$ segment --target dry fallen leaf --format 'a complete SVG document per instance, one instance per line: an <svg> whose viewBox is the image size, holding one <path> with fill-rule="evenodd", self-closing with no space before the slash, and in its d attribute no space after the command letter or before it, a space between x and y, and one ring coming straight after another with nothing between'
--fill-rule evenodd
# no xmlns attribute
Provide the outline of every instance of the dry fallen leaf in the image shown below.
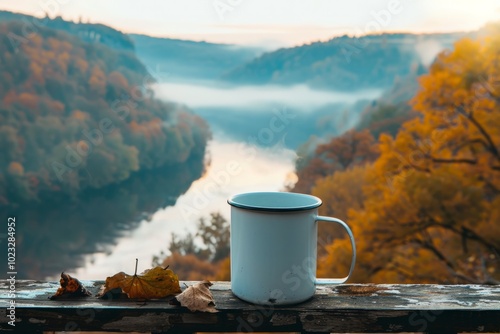
<svg viewBox="0 0 500 334"><path fill-rule="evenodd" d="M157 267L145 271L141 274L128 275L123 272L119 272L113 276L106 279L105 284L98 296L103 296L110 291L119 288L130 298L149 299L153 299L162 298L167 296L176 294L181 292L177 275L171 270L167 268ZM137 270L137 262L136 264L136 272Z"/></svg>
<svg viewBox="0 0 500 334"><path fill-rule="evenodd" d="M53 300L59 298L74 297L91 296L91 294L81 283L78 279L72 277L68 274L63 273L62 271L60 281L60 286L54 295L49 298Z"/></svg>
<svg viewBox="0 0 500 334"><path fill-rule="evenodd" d="M213 284L209 281L205 280L195 284L186 288L184 292L183 292L174 298L183 306L186 307L191 311L198 311L214 313L218 311L215 308L215 303L211 292L208 288Z"/></svg>

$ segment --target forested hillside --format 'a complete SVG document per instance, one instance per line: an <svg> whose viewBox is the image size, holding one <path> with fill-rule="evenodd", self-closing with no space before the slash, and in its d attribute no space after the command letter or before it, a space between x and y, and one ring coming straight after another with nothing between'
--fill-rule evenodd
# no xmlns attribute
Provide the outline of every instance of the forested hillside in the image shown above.
<svg viewBox="0 0 500 334"><path fill-rule="evenodd" d="M415 73L412 73L405 77L399 78L395 81L394 85L379 98L373 101L365 107L361 115L360 120L356 127L358 130L367 129L371 132L374 137L378 138L381 133L388 133L392 135L396 134L403 123L417 115L408 103L419 89L418 78L426 72L422 70Z"/></svg>
<svg viewBox="0 0 500 334"><path fill-rule="evenodd" d="M79 22L66 21L59 16L52 19L47 16L40 18L28 15L6 11L0 11L0 22L21 22L23 25L23 30L24 34L30 34L37 31L40 28L49 28L63 31L69 34L76 36L83 41L87 42L103 44L115 49L133 51L134 45L131 39L128 35L103 24L98 24Z"/></svg>
<svg viewBox="0 0 500 334"><path fill-rule="evenodd" d="M209 132L205 123L198 117L178 105L163 103L155 98L148 86L154 80L133 52L113 49L101 43L88 43L73 35L40 26L32 33L25 35L25 23L21 22L0 23L0 151L0 204L14 204L29 200L40 200L47 196L73 196L88 188L99 188L126 180L132 173L186 161L192 155L203 155Z"/></svg>
<svg viewBox="0 0 500 334"><path fill-rule="evenodd" d="M464 34L455 33L451 34L431 34L427 35L395 34L368 35L357 38L348 36L335 37L326 42L319 42L290 48L286 48L264 54L248 63L238 67L225 74L222 78L230 82L245 84L279 84L283 85L298 84L306 84L312 87L325 89L353 91L370 88L390 88L397 77L403 77L415 72L419 67L426 66L438 52L450 46Z"/></svg>
<svg viewBox="0 0 500 334"><path fill-rule="evenodd" d="M348 221L357 239L358 257L354 278L356 282L472 283L495 284L500 283L500 182L500 80L500 24L490 24L477 39L464 38L454 44L453 49L441 52L427 74L420 75L418 89L408 105L395 104L388 110L373 108L374 119L365 118L367 129L350 131L316 148L315 153L297 172L299 181L292 190L311 193L323 199L322 214L335 216ZM348 273L350 255L349 240L330 227L320 225L323 248L318 270L319 276L338 277ZM372 136L374 123L385 120L390 121L400 110L407 119L399 118L402 125L376 129L377 137Z"/></svg>
<svg viewBox="0 0 500 334"><path fill-rule="evenodd" d="M137 56L147 65L164 76L166 80L179 79L185 80L194 79L216 79L223 73L229 69L236 67L249 61L262 52L259 49L241 46L165 38L159 38L135 34L130 35L136 47Z"/></svg>

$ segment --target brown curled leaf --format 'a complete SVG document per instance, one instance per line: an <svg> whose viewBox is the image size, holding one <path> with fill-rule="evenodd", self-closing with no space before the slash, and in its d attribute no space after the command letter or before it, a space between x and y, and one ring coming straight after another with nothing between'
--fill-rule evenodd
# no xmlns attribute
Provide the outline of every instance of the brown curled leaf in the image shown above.
<svg viewBox="0 0 500 334"><path fill-rule="evenodd" d="M60 286L56 292L53 296L49 297L52 300L63 298L84 297L92 295L82 284L78 279L72 277L68 274L63 273L62 271L60 281Z"/></svg>
<svg viewBox="0 0 500 334"><path fill-rule="evenodd" d="M218 312L215 307L215 302L212 294L209 288L212 284L209 280L205 280L195 284L186 288L182 293L174 298L179 302L181 306L187 307L192 312L198 311L205 312L209 312L213 313Z"/></svg>

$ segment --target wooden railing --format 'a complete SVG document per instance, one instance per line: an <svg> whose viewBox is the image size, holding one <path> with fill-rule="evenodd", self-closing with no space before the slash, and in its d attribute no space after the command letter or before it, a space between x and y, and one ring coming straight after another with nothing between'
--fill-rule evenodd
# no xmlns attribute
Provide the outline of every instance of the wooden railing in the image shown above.
<svg viewBox="0 0 500 334"><path fill-rule="evenodd" d="M306 302L292 306L258 306L241 301L231 293L229 282L215 282L211 288L219 313L192 312L179 306L171 305L168 299L143 301L118 299L106 300L90 297L73 300L48 300L58 288L59 282L17 281L15 287L15 299L10 294L9 281L0 282L0 332L35 333L46 331L102 331L168 333L207 332L264 332L342 333L421 332L452 333L465 332L485 333L500 332L500 286L466 285L376 285L352 284L318 287L315 296ZM81 281L94 295L103 283L102 281Z"/></svg>

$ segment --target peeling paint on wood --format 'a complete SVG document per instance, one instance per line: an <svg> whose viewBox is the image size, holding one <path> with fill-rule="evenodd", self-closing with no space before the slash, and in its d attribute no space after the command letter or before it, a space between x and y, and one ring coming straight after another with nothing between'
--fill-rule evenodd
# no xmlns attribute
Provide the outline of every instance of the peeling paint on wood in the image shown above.
<svg viewBox="0 0 500 334"><path fill-rule="evenodd" d="M47 321L44 319L40 319L30 318L29 321L30 323L41 324L45 323Z"/></svg>
<svg viewBox="0 0 500 334"><path fill-rule="evenodd" d="M352 295L363 295L367 296L386 290L386 288L380 286L374 285L342 285L335 288L335 289L339 294Z"/></svg>

